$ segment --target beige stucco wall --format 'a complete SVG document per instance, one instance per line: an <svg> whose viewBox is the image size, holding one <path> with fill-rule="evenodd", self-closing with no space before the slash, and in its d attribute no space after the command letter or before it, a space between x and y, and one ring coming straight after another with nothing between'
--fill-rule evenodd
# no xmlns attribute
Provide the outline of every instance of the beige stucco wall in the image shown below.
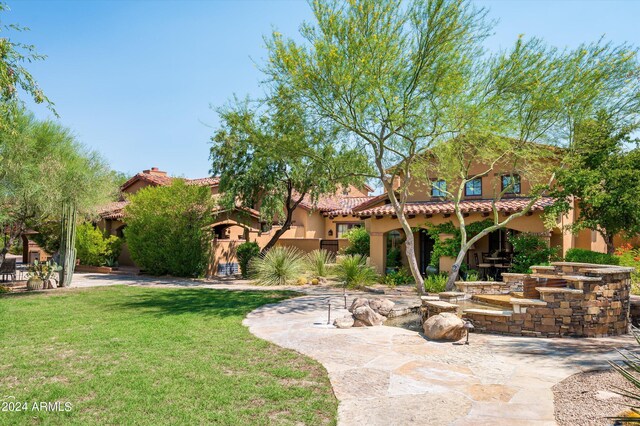
<svg viewBox="0 0 640 426"><path fill-rule="evenodd" d="M378 219L374 217L366 220L365 225L371 236L371 250L370 255L371 259L371 263L380 274L384 271L386 260L386 235L389 231L400 229L400 225L398 220L386 215L385 217ZM523 216L512 220L509 224L507 228L521 232L548 233L544 226L540 212L536 212L529 216ZM436 215L429 218L423 215L408 219L410 227L425 228L427 223L436 224L451 222L457 227L459 226L457 218L453 215L446 217L443 215ZM466 220L467 224L488 219L478 213L470 215ZM479 241L475 251L480 253L485 249L483 244L488 244L488 242ZM504 220L507 216L501 215L499 219ZM472 250L470 256L474 255Z"/></svg>

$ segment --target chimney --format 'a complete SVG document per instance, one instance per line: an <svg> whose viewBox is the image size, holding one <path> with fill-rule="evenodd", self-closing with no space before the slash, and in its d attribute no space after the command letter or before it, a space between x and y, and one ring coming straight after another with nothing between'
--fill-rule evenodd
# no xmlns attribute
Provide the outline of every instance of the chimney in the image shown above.
<svg viewBox="0 0 640 426"><path fill-rule="evenodd" d="M167 172L159 170L159 168L157 167L151 167L151 168L147 170L143 170L143 173L158 176L166 176L167 174Z"/></svg>

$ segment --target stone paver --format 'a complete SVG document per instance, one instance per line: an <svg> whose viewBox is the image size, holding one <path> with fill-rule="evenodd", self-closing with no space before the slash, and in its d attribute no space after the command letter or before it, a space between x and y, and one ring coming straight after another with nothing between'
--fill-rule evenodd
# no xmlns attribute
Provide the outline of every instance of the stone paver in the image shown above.
<svg viewBox="0 0 640 426"><path fill-rule="evenodd" d="M632 345L632 340L629 336L607 339L541 339L505 336L472 334L470 346L429 341L417 333L394 327L335 329L326 327L328 298L312 294L263 307L249 314L244 322L253 334L287 348L296 350L321 362L328 371L339 404L339 424L346 425L429 424L434 425L555 425L552 386L575 372L607 366L607 359L616 358L614 348ZM347 314L341 298L334 296L332 300L332 317Z"/></svg>
<svg viewBox="0 0 640 426"><path fill-rule="evenodd" d="M347 314L340 291L316 286L288 288L310 294L259 308L248 315L244 322L256 336L314 358L325 366L339 402L339 425L405 425L410 424L443 425L555 425L552 385L577 372L607 366L607 360L619 357L613 348L633 346L633 339L628 336L600 339L548 339L472 334L469 346L428 341L418 333L395 327L336 329L327 325L327 305L332 304L331 320ZM238 282L204 283L200 281L86 274L75 274L74 287L85 287L120 284L151 286L175 286L246 290L272 289L253 285L248 281ZM397 297L399 301L407 303L407 297ZM351 294L349 304L357 294ZM381 297L375 294L364 297Z"/></svg>

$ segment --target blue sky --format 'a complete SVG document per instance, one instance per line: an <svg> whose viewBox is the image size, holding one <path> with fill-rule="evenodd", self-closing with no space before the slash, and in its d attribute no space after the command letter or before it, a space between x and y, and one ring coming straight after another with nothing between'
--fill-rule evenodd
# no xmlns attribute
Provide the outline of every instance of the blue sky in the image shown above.
<svg viewBox="0 0 640 426"><path fill-rule="evenodd" d="M17 23L30 27L31 32L15 35L16 40L35 44L39 52L48 55L47 61L30 65L30 69L46 93L55 103L63 124L73 129L83 143L101 152L116 170L132 173L155 165L175 176L205 177L209 172L208 141L217 123L216 115L209 106L220 106L235 93L241 96L260 94L259 80L261 76L254 63L265 57L263 37L274 28L286 35L296 35L300 23L312 17L307 3L301 0L257 1L244 0L232 1L99 1L95 0L55 1L7 1L11 11L3 17L5 23ZM487 47L494 49L510 46L521 32L528 36L538 36L559 47L573 47L584 41L594 41L604 34L609 40L640 45L640 32L636 31L637 19L640 14L640 1L606 1L498 0L475 2L490 9L490 17L500 20ZM36 114L44 119L50 115L44 108L34 107Z"/></svg>

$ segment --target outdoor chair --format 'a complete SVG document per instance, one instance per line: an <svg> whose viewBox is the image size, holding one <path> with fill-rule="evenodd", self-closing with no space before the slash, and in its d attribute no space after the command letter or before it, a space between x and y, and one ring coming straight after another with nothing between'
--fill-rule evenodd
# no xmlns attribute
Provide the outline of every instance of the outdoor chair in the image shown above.
<svg viewBox="0 0 640 426"><path fill-rule="evenodd" d="M5 258L4 262L0 266L0 276L3 282L8 276L12 281L16 281L16 259L9 259Z"/></svg>
<svg viewBox="0 0 640 426"><path fill-rule="evenodd" d="M480 273L480 277L483 281L485 279L487 275L487 271L493 266L489 263L483 262L482 264L479 260L478 252L474 252L474 259ZM484 257L484 252L483 254L483 259Z"/></svg>

